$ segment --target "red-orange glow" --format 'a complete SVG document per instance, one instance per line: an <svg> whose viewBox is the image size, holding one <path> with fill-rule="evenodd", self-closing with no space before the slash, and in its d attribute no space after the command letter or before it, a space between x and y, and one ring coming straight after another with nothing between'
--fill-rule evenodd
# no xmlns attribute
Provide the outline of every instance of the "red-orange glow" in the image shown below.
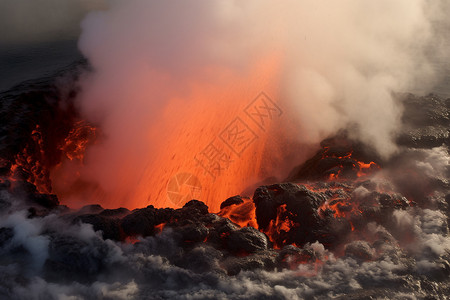
<svg viewBox="0 0 450 300"><path fill-rule="evenodd" d="M361 169L357 172L357 176L360 177L367 175L373 171L377 169L379 169L379 167L375 162L365 163L358 161L359 169Z"/></svg>
<svg viewBox="0 0 450 300"><path fill-rule="evenodd" d="M277 215L276 219L271 221L267 230L263 232L268 236L270 240L274 245L274 249L279 249L287 244L286 239L283 239L283 235L291 230L291 228L298 226L298 225L288 218L288 213L286 209L286 204L282 204L277 209ZM275 241L280 240L276 237L281 237L283 242L279 243Z"/></svg>
<svg viewBox="0 0 450 300"><path fill-rule="evenodd" d="M331 199L323 203L319 209L319 213L320 211L324 211L327 209L333 211L334 217L337 218L339 217L348 219L352 214L356 214L360 213L359 206L359 204L348 199Z"/></svg>
<svg viewBox="0 0 450 300"><path fill-rule="evenodd" d="M331 173L329 176L329 180L335 180L339 178L340 170L336 173Z"/></svg>
<svg viewBox="0 0 450 300"><path fill-rule="evenodd" d="M51 193L51 186L48 171L42 163L45 161L45 154L43 148L43 140L39 125L36 125L35 129L32 131L31 135L33 143L24 148L21 152L16 155L15 160L10 169L11 178L9 179L13 182L20 177L19 172L24 172L27 174L26 178L22 178L35 185L39 193Z"/></svg>
<svg viewBox="0 0 450 300"><path fill-rule="evenodd" d="M129 244L136 244L136 243L140 242L140 240L134 236L128 236L125 238L125 242Z"/></svg>
<svg viewBox="0 0 450 300"><path fill-rule="evenodd" d="M73 129L69 133L60 149L68 159L72 160L77 159L81 161L83 160L86 149L89 143L93 143L96 139L97 129L83 121L80 121L75 124Z"/></svg>
<svg viewBox="0 0 450 300"><path fill-rule="evenodd" d="M167 223L163 223L159 224L154 227L157 231L158 232L162 232L166 224Z"/></svg>
<svg viewBox="0 0 450 300"><path fill-rule="evenodd" d="M240 194L250 186L263 179L273 175L277 158L281 157L281 141L286 130L281 124L282 120L281 111L265 111L261 104L256 107L261 110L264 121L249 108L261 92L265 93L275 105L282 106L278 101L277 73L280 64L278 54L257 62L251 72L235 73L228 70L211 68L208 72L211 76L211 80L206 79L200 84L196 81L182 94L174 94L157 116L148 113L153 125L143 124L142 129L146 133L142 144L148 145L148 153L141 149L130 149L130 152L139 154L114 157L114 169L108 170L108 166L91 168L90 162L105 159L105 154L94 147L93 151L88 147L83 163L77 163L69 160L75 158L81 159L85 142L66 145L64 149L73 149L66 152L69 159L59 169L52 172L53 187L63 203L73 207L78 207L88 203L98 203L107 208L122 206L130 209L147 206L179 208L193 198L203 201L209 206L210 211L218 211L220 203L232 195ZM161 92L175 88L165 86L165 77L161 75L155 79L161 81ZM114 147L123 147L125 152L129 150L126 145L114 145ZM150 92L146 101L152 101ZM115 124L118 130L122 130L119 124Z"/></svg>
<svg viewBox="0 0 450 300"><path fill-rule="evenodd" d="M135 206L144 206L150 204L160 207L180 207L185 203L174 203L167 195L167 185L173 177L181 173L189 173L197 177L200 185L193 187L201 190L198 197L208 205L211 211L218 211L220 203L231 195L239 194L256 180L260 174L264 158L264 149L268 147L267 142L272 136L271 124L268 119L265 133L248 116L244 110L260 92L256 89L243 86L231 87L225 94L214 87L197 86L193 89L191 98L187 104L185 100L174 99L166 108L162 123L167 124L165 136L161 137L161 128L155 128L149 133L150 139L163 138L161 142L164 146L155 153L133 196L138 202ZM257 71L258 77L267 77L263 80L268 82L275 71L273 62L268 61ZM236 147L228 143L227 134L243 132L241 143L246 146L245 140L249 141L248 147ZM184 193L180 185L180 194ZM184 194L189 193L185 188ZM223 99L213 99L219 97Z"/></svg>
<svg viewBox="0 0 450 300"><path fill-rule="evenodd" d="M356 160L353 156L353 151L350 151L346 154L342 156L338 156L333 153L332 154L328 153L330 148L328 147L324 147L324 151L322 157L323 158L331 157L333 158L337 158L341 160L350 159L354 162L353 170L356 171L356 176L361 177L366 176L379 169L380 167L376 163L372 161L368 163ZM341 179L341 174L343 170L343 165L337 166L338 170L330 174L329 175L328 180L332 181Z"/></svg>
<svg viewBox="0 0 450 300"><path fill-rule="evenodd" d="M257 228L256 218L255 213L255 206L251 198L244 198L244 203L238 204L234 204L223 208L218 214L219 216L230 219L233 222L241 227L251 226L252 227Z"/></svg>

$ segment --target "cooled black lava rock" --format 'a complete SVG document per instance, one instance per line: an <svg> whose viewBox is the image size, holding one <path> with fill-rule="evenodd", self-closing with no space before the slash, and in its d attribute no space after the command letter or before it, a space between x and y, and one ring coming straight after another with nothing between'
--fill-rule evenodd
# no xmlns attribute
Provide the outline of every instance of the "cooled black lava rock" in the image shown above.
<svg viewBox="0 0 450 300"><path fill-rule="evenodd" d="M308 243L312 243L318 241L330 247L336 244L338 237L343 236L351 231L351 226L345 219L339 218L334 218L330 210L320 214L319 209L321 205L327 200L326 194L309 191L305 186L301 186L290 183L283 183L267 186L262 186L255 191L253 198L256 208L256 217L259 228L266 232L269 230L269 225L277 220L290 223L290 227L286 232L283 228L282 234L274 234L272 237L277 245L281 245L295 243L300 246Z"/></svg>
<svg viewBox="0 0 450 300"><path fill-rule="evenodd" d="M222 267L226 270L227 274L233 276L238 274L242 271L257 270L273 270L276 265L276 255L272 252L267 250L243 257L236 257L232 256L228 258L221 262Z"/></svg>
<svg viewBox="0 0 450 300"><path fill-rule="evenodd" d="M360 168L359 163L362 162L366 163L373 162L380 166L381 159L376 153L357 141L350 139L344 130L334 136L324 140L320 144L321 148L314 156L301 165L297 167L291 172L286 181L311 180L326 180L333 176L343 179L353 179L357 178ZM376 169L378 167L372 166L368 171Z"/></svg>
<svg viewBox="0 0 450 300"><path fill-rule="evenodd" d="M86 215L82 215L75 218L73 222L75 223L80 222L92 224L95 231L101 231L104 239L109 239L118 241L124 238L123 234L121 234L120 225L120 219L110 217L106 217L100 214L88 214Z"/></svg>
<svg viewBox="0 0 450 300"><path fill-rule="evenodd" d="M79 209L77 213L80 214L96 214L102 212L104 209L101 205L97 204L89 204L91 205L86 205Z"/></svg>
<svg viewBox="0 0 450 300"><path fill-rule="evenodd" d="M163 223L168 225L170 227L177 227L181 228L185 226L183 230L186 230L186 234L190 235L189 232L191 232L193 236L196 236L196 226L203 226L206 224L211 224L216 217L208 212L208 207L203 202L196 200L192 200L188 202L180 209L175 210L170 208L158 209L155 208L151 205L142 209L137 209L124 217L121 221L121 226L126 236L134 236L141 235L143 237L156 234L160 230L155 230L155 226ZM197 241L197 236L193 239Z"/></svg>
<svg viewBox="0 0 450 300"><path fill-rule="evenodd" d="M209 233L207 240L207 243L212 245L218 248L226 248L226 237L230 235L232 231L236 231L240 228L227 218L222 218L218 217L212 224L210 228Z"/></svg>
<svg viewBox="0 0 450 300"><path fill-rule="evenodd" d="M204 225L200 223L196 223L198 224L191 224L179 227L176 228L176 231L177 235L181 236L181 241L185 243L191 243L189 244L204 242L207 237L209 232L208 228Z"/></svg>
<svg viewBox="0 0 450 300"><path fill-rule="evenodd" d="M238 196L234 196L227 199L221 203L220 208L221 210L226 207L236 204L241 204L245 201L243 201L241 196L237 195Z"/></svg>
<svg viewBox="0 0 450 300"><path fill-rule="evenodd" d="M207 214L209 213L208 208L208 206L202 202L197 200L191 200L185 204L181 210L182 211L189 211L194 210L201 214Z"/></svg>
<svg viewBox="0 0 450 300"><path fill-rule="evenodd" d="M147 207L142 209L136 209L130 214L124 217L121 221L121 226L124 232L128 236L135 236L140 235L144 237L155 234L155 226L163 223L167 223L171 218L173 214L174 210L169 208L163 209L156 209L151 205Z"/></svg>
<svg viewBox="0 0 450 300"><path fill-rule="evenodd" d="M303 186L299 186L291 183L282 183L268 186L263 186L256 189L253 198L256 208L256 217L259 228L266 231L271 221L276 219L277 215L277 208L282 205L286 205L286 209L294 213L299 218L305 217L305 223L311 223L311 218L317 217L317 210L326 199L320 194L311 192Z"/></svg>
<svg viewBox="0 0 450 300"><path fill-rule="evenodd" d="M197 200L191 200L184 205L181 209L177 209L173 211L173 214L169 223L170 226L181 226L200 223L204 224L209 226L216 218L217 216L210 214L208 210L208 206L202 202Z"/></svg>
<svg viewBox="0 0 450 300"><path fill-rule="evenodd" d="M271 221L276 219L277 215L277 207L284 203L278 198L280 197L276 197L275 192L278 191L279 186L274 186L273 188L270 186L263 186L256 189L253 198L256 208L255 212L259 229L266 230L268 227ZM286 187L289 188L290 186Z"/></svg>
<svg viewBox="0 0 450 300"><path fill-rule="evenodd" d="M266 250L268 246L268 240L265 234L252 227L245 227L238 230L231 232L226 241L227 249L234 253L254 253L262 250Z"/></svg>
<svg viewBox="0 0 450 300"><path fill-rule="evenodd" d="M118 208L116 209L106 209L99 213L99 215L106 217L123 217L131 212L126 208Z"/></svg>
<svg viewBox="0 0 450 300"><path fill-rule="evenodd" d="M214 231L218 233L220 235L226 235L233 231L237 230L240 228L227 218L221 218L214 222L213 225Z"/></svg>

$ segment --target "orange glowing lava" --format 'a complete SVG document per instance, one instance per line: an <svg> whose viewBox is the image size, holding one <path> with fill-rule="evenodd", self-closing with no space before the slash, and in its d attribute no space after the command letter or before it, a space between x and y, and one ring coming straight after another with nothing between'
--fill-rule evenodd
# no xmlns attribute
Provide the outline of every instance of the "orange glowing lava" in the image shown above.
<svg viewBox="0 0 450 300"><path fill-rule="evenodd" d="M379 169L379 167L376 163L372 161L368 163L365 163L358 161L359 169L361 169L357 172L357 176L360 177L370 174L373 171Z"/></svg>
<svg viewBox="0 0 450 300"><path fill-rule="evenodd" d="M290 228L298 227L299 225L294 223L293 221L289 219L288 214L289 213L286 209L286 204L282 204L277 209L277 215L276 219L271 221L267 229L264 233L269 237L269 239L273 244L274 249L279 249L287 244L286 239L284 235L292 229ZM280 240L281 237L282 242L278 243L275 241Z"/></svg>
<svg viewBox="0 0 450 300"><path fill-rule="evenodd" d="M78 121L65 139L63 145L59 148L69 160L77 159L81 161L83 160L86 149L89 144L94 142L96 138L97 133L97 129L83 121Z"/></svg>
<svg viewBox="0 0 450 300"><path fill-rule="evenodd" d="M344 169L344 162L348 164L349 163L353 164L352 170L356 173L356 177L363 177L371 174L376 170L380 169L379 165L372 161L368 163L363 162L358 160L353 157L353 150L343 155L337 155L334 153L329 154L330 147L324 147L324 151L322 155L322 159L329 158L339 159L340 163L328 176L328 180L332 181L336 180L340 180Z"/></svg>
<svg viewBox="0 0 450 300"><path fill-rule="evenodd" d="M231 195L241 194L255 183L273 175L282 152L283 134L288 130L281 125L284 109L277 98L277 74L280 63L277 55L263 59L256 63L251 73L243 72L237 73L224 69L211 68L208 72L213 79L202 82L193 82L183 95L175 94L164 106L149 126L141 124L146 133L140 134L140 149L134 149L132 145L121 144L110 146L115 148L123 148L124 155L112 158L115 169L109 169L107 161L108 149L99 150L100 146L91 151L88 146L85 158L82 154L89 140L84 133L72 132L63 148L68 159L60 168L52 173L52 179L55 183L55 190L60 197L62 203L76 207L91 203L100 203L103 207L110 208L120 206L130 208L143 207L147 206L179 208L193 198L203 201L209 206L210 211L219 211L219 204ZM91 166L95 160L105 160L103 169ZM165 78L161 75L160 91L174 88L164 86ZM80 163L72 162L75 158L85 160ZM118 123L116 131L123 130ZM123 134L133 136L133 132Z"/></svg>
<svg viewBox="0 0 450 300"><path fill-rule="evenodd" d="M241 227L251 226L252 227L257 228L256 218L255 213L255 206L251 198L244 198L243 200L244 202L240 204L234 204L223 208L218 214L219 216L230 219L233 222Z"/></svg>
<svg viewBox="0 0 450 300"><path fill-rule="evenodd" d="M25 147L22 151L16 155L14 163L11 164L10 172L11 176L10 180L14 182L17 179L23 179L35 185L39 193L51 193L52 189L48 171L44 165L45 161L45 157L42 134L39 125L36 125L35 129L31 132L32 142Z"/></svg>
<svg viewBox="0 0 450 300"><path fill-rule="evenodd" d="M159 224L154 227L157 231L158 232L162 232L162 231L164 228L166 224L167 223L163 223Z"/></svg>

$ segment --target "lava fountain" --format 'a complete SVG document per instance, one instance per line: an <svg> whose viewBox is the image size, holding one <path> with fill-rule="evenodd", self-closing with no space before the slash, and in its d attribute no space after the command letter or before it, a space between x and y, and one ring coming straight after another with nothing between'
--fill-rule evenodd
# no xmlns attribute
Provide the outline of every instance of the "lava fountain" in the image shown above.
<svg viewBox="0 0 450 300"><path fill-rule="evenodd" d="M285 143L288 116L283 115L283 102L273 96L278 94L276 82L280 59L274 55L257 63L252 73L242 75L217 69L212 76L220 79L220 85L215 82L190 85L188 94L170 98L163 107L158 108L158 115L150 114L147 118L156 118L146 124L146 116L138 113L137 118L142 117L141 128L132 128L135 132L122 132L118 135L125 138L122 145L111 144L107 132L102 132L96 142L92 141L88 144L77 135L69 136L62 148L68 157L52 171L52 180L55 191L65 203L75 207L91 202L101 203L106 207L124 206L129 208L142 207L152 204L158 207L180 207L193 198L204 201L213 211L218 211L221 201L230 195L243 193L257 183L276 174L275 166L283 166L282 148ZM92 170L91 160L101 161L107 158L114 163L114 170ZM106 131L114 128L114 134L131 128L127 125L116 124L106 127ZM139 144L145 149L129 149L137 145L129 140L128 136L140 139ZM98 172L102 174L99 184L88 181ZM80 199L79 194L84 194L84 199Z"/></svg>

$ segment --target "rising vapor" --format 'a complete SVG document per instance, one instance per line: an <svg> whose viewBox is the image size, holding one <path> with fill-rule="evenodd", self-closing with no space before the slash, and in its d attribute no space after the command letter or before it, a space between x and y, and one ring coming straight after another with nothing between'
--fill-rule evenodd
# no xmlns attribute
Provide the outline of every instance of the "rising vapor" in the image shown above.
<svg viewBox="0 0 450 300"><path fill-rule="evenodd" d="M218 208L211 199L238 193L269 176L285 177L293 166L304 160L305 154L284 145L313 145L342 128L350 128L351 136L376 149L382 157L387 158L397 150L394 141L399 130L402 107L394 98L393 94L422 86L425 91L433 82L433 72L426 54L427 46L435 37L431 12L440 4L421 0L407 1L346 1L338 3L323 1L286 1L282 3L271 1L172 1L166 2L133 0L124 2L112 2L108 10L89 13L83 22L79 46L94 70L81 81L83 92L78 102L85 118L101 127L106 139L88 151L84 166L65 164L53 177L56 190L61 194L72 186L76 173L84 180L96 182L96 198L100 195L111 205L143 206L149 203L159 206L174 206L165 196L167 182L179 173L188 171L201 179L203 199L214 208ZM218 137L220 133L261 91L267 93L286 113L265 132L255 132L259 139L216 178L212 179L195 162L195 155ZM72 199L71 205L80 204L80 200Z"/></svg>

